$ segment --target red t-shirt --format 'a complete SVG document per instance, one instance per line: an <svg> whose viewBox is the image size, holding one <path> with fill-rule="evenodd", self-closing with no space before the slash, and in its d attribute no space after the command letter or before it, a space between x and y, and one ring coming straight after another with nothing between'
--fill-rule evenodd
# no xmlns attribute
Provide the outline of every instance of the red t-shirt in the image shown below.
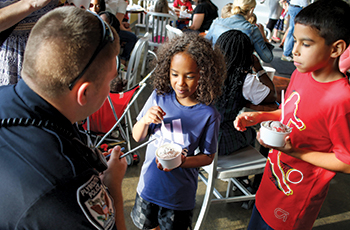
<svg viewBox="0 0 350 230"><path fill-rule="evenodd" d="M345 78L327 83L322 83L315 81L310 73L301 73L296 70L293 74L285 96L285 115L283 123L293 128L291 135L291 142L295 147L308 149L323 152L334 152L339 160L350 165L350 90L349 81ZM326 170L290 156L274 149L269 154L262 181L256 196L256 207L267 224L274 229L284 230L295 229L311 229L328 191L329 183L334 176L336 172Z"/></svg>
<svg viewBox="0 0 350 230"><path fill-rule="evenodd" d="M185 5L187 10L189 11L193 11L192 5L190 1L188 1L184 3L180 0L175 0L173 4L174 7L177 8L181 8L181 6Z"/></svg>

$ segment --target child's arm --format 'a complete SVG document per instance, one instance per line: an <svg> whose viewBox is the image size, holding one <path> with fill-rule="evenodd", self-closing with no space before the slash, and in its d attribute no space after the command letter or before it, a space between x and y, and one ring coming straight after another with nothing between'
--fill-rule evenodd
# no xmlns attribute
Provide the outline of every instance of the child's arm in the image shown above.
<svg viewBox="0 0 350 230"><path fill-rule="evenodd" d="M260 76L259 77L259 81L270 89L270 91L268 95L266 96L262 102L263 103L271 103L276 101L276 92L274 84L267 74L266 72ZM257 56L253 54L252 56L253 58L253 69L256 73L262 70L264 70L263 69Z"/></svg>
<svg viewBox="0 0 350 230"><path fill-rule="evenodd" d="M287 136L286 139L286 144L284 147L280 148L274 148L277 150L304 161L327 170L338 172L346 173L350 174L350 165L343 162L339 160L334 152L327 153L323 152L318 152L310 150L295 148L294 148L292 144L289 136ZM258 134L257 138L262 145L268 148L272 148L274 147L269 146L265 145L260 140L260 135Z"/></svg>
<svg viewBox="0 0 350 230"><path fill-rule="evenodd" d="M193 17L192 21L192 25L188 27L188 29L195 30L199 30L204 20L204 18L205 14L203 13L197 13L199 14L194 14Z"/></svg>
<svg viewBox="0 0 350 230"><path fill-rule="evenodd" d="M262 121L273 120L277 121L280 119L281 111L280 109L270 112L245 112L237 116L234 122L234 124L235 128L239 131L245 131L247 127L255 125L262 122Z"/></svg>
<svg viewBox="0 0 350 230"><path fill-rule="evenodd" d="M185 168L198 168L207 165L211 164L214 158L214 154L209 154L211 155L205 154L199 153L198 155L192 156L187 157L183 155L182 156L182 164L178 167ZM158 169L168 172L172 170L172 169L163 168L161 164L159 163L157 158L156 157L156 161Z"/></svg>
<svg viewBox="0 0 350 230"><path fill-rule="evenodd" d="M142 118L134 125L132 133L134 140L137 142L141 141L147 136L148 132L149 125L152 123L157 124L161 123L161 122L165 113L159 106L152 106Z"/></svg>
<svg viewBox="0 0 350 230"><path fill-rule="evenodd" d="M208 155L208 154L199 153L198 155L186 157L186 160L182 163L181 167L184 168L196 168L204 166L211 164L213 160L216 153Z"/></svg>

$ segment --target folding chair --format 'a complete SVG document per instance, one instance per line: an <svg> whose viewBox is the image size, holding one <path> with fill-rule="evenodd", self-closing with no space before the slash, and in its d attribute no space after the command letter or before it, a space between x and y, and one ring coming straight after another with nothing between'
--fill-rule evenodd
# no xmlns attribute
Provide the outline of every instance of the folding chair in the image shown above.
<svg viewBox="0 0 350 230"><path fill-rule="evenodd" d="M229 155L219 156L216 153L213 161L210 165L203 167L199 174L199 176L206 185L206 191L200 212L194 229L199 230L208 213L211 203L224 203L248 201L255 200L255 194L250 193L236 178L240 177L259 174L263 172L266 162L266 158L259 153L255 148L248 146ZM216 179L229 179L225 197L214 187ZM230 196L230 192L232 185L233 182L235 188L239 189L243 195L235 196ZM213 200L213 195L216 197ZM206 171L207 177L205 175Z"/></svg>
<svg viewBox="0 0 350 230"><path fill-rule="evenodd" d="M129 128L130 125L126 116L130 110L130 107L133 105L140 94L146 86L146 82L153 71L145 77L140 83L125 91L120 93L114 93L110 92L106 100L99 110L88 117L86 123L83 124L84 132L87 136L87 142L90 146L101 147L102 144L125 144L129 150L131 150ZM136 151L133 156L129 155L126 158L128 165L132 165L136 161L138 164L138 154ZM113 131L118 131L118 137L114 138ZM120 123L124 120L124 124ZM116 139L121 137L123 139Z"/></svg>

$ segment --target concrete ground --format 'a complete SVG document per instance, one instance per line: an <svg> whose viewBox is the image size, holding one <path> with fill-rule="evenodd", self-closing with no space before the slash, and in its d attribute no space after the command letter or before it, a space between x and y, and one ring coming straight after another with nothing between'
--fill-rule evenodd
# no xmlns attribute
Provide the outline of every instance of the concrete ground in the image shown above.
<svg viewBox="0 0 350 230"><path fill-rule="evenodd" d="M329 193L325 201L317 219L314 225L314 230L327 230L334 229L341 230L350 229L350 177L344 174L338 174L332 181L330 186ZM242 230L247 228L251 214L251 209L247 210L242 208L240 203L230 203L228 204L215 204L211 205L208 215L202 226L202 230L210 230L217 229L224 230L233 229ZM129 166L127 170L123 184L124 206L125 216L127 227L130 230L138 229L133 224L130 215L134 202L136 194L136 189L141 168L145 152L145 148L143 148L139 151L141 163L135 165ZM196 202L196 206L194 211L193 226L195 225L197 218L203 199L206 187L204 183L199 180ZM148 97L152 89L149 84L139 97L138 102L141 108L144 102ZM217 187L222 193L226 188L227 182L217 180ZM276 58L279 58L281 54L281 49L278 48L278 43L276 48L274 51ZM133 118L135 118L135 113L133 108L131 108ZM138 145L132 141L131 142L134 147ZM277 71L276 75L280 74Z"/></svg>

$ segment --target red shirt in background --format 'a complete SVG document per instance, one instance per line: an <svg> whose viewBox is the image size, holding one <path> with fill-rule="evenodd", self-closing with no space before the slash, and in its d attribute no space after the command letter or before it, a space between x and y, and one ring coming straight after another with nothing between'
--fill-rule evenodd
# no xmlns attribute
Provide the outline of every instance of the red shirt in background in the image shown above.
<svg viewBox="0 0 350 230"><path fill-rule="evenodd" d="M180 6L186 6L186 9L189 11L193 11L192 5L190 1L186 1L185 3L180 0L175 0L173 4L174 7L179 9L180 8L182 7Z"/></svg>

